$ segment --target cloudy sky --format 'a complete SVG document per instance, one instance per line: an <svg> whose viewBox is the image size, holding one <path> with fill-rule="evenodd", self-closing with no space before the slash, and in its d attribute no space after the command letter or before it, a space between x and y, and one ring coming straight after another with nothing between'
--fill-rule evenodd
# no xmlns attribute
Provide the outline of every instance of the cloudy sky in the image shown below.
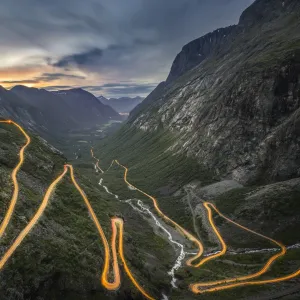
<svg viewBox="0 0 300 300"><path fill-rule="evenodd" d="M0 85L8 88L20 84L35 87L51 89L62 89L70 87L83 87L97 95L103 95L107 97L133 96L138 95L145 96L161 81L166 79L173 60L184 44L206 33L218 28L237 23L240 14L254 0L50 0L0 0Z"/></svg>

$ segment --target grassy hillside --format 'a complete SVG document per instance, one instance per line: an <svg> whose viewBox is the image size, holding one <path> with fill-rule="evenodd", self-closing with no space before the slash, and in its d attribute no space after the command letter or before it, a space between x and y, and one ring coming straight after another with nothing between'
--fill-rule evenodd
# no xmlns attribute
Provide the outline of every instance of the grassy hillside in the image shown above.
<svg viewBox="0 0 300 300"><path fill-rule="evenodd" d="M0 287L1 299L68 299L76 300L85 299L132 299L141 299L139 294L122 271L122 288L117 293L108 293L100 284L103 260L103 246L80 196L67 176L56 190L55 194L41 219L14 254L0 273ZM84 173L76 167L76 178L91 202L109 240L111 235L110 217L114 215L120 215L124 217L125 223L124 227L125 232L124 241L125 254L129 265L137 279L150 294L157 295L163 286L167 286L169 279L165 274L175 258L175 253L170 252L170 261L167 249L168 245L164 239L156 236L148 241L147 236L153 236L153 230L147 222L141 222L141 217L126 204L117 201L94 183L99 181L94 172L91 164L90 172ZM12 220L0 245L0 254L3 255L8 247L32 217L40 204L46 189L55 177L63 170L63 166L66 160L61 154L54 152L43 142L38 137L33 137L32 141L25 154L25 162L18 176L20 187L20 194ZM0 125L0 176L1 190L0 194L1 218L2 219L9 203L13 188L10 176L11 172L18 160L18 150L24 142L23 138L16 129L8 125ZM151 276L151 270L161 263L163 257L163 264L155 277ZM151 252L151 268L148 265Z"/></svg>
<svg viewBox="0 0 300 300"><path fill-rule="evenodd" d="M199 164L194 160L185 156L169 151L169 147L175 142L177 137L170 132L160 131L152 133L129 127L125 125L114 135L103 140L99 143L95 145L95 152L104 168L108 168L113 159L117 159L129 168L129 179L134 180L136 184L148 191L158 195L168 195L173 193L180 187L194 179L199 179L204 186L214 181L214 174Z"/></svg>
<svg viewBox="0 0 300 300"><path fill-rule="evenodd" d="M195 235L191 214L183 187L186 183L197 182L197 187L194 192L197 196L197 189L215 182L216 176L195 161L170 151L169 147L177 138L170 133L161 131L150 133L124 126L118 133L113 136L103 140L95 146L95 153L104 169L108 168L112 159L117 159L129 168L128 181L156 197L161 208L166 214ZM238 222L248 227L278 240L289 246L299 243L299 201L299 179L264 186L250 186L230 191L222 194L215 199L211 199L223 213ZM227 254L221 258L210 262L199 269L187 268L181 268L176 275L179 281L179 289L171 291L170 299L190 299L257 299L261 295L267 299L269 295L288 295L289 299L297 299L299 291L293 292L299 281L298 279L272 285L245 287L216 293L201 295L194 295L188 291L190 283L254 273L262 267L271 256L271 253L250 253L252 254L236 255ZM242 231L231 225L214 215L215 222L229 247L230 251L247 248L251 249L268 248L275 247L272 243ZM272 266L271 270L259 279L264 279L278 277L294 272L300 267L300 262L298 258L299 249L290 249L285 257L279 260ZM111 190L127 197L131 194L124 188L123 171L120 167L114 166L109 172L104 175L105 181ZM206 251L210 247L220 247L206 238L201 216L197 220ZM149 207L153 207L151 201L137 192L135 196L147 203ZM200 198L195 203L200 204Z"/></svg>

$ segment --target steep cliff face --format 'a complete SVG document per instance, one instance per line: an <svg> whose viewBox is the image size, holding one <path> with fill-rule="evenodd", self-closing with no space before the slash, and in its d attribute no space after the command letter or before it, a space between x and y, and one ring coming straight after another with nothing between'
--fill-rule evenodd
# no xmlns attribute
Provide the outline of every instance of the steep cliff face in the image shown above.
<svg viewBox="0 0 300 300"><path fill-rule="evenodd" d="M214 32L185 46L175 60L167 82L144 101L143 106L134 111L129 121L129 125L147 131L154 131L160 128L171 131L178 136L177 141L169 149L193 157L214 171L218 178L233 178L243 183L266 182L277 181L300 176L300 87L299 83L300 73L300 1L258 0L244 12L237 26ZM205 59L199 59L199 65L191 68L194 55L185 55L189 49L203 49L207 49ZM226 43L218 40L225 30L227 34ZM211 47L205 46L210 40L212 36ZM177 77L183 72L183 76Z"/></svg>
<svg viewBox="0 0 300 300"><path fill-rule="evenodd" d="M167 83L171 82L196 66L206 59L211 55L220 49L234 31L235 26L230 26L230 27L218 29L211 33L206 34L206 35L195 40L189 43L183 47L181 52L177 55L172 65L170 73L167 79Z"/></svg>
<svg viewBox="0 0 300 300"><path fill-rule="evenodd" d="M243 12L240 18L239 25L246 26L252 26L261 23L266 23L271 21L279 17L284 13L289 13L293 12L299 8L299 1L295 0L280 0L282 1L274 0L257 0Z"/></svg>

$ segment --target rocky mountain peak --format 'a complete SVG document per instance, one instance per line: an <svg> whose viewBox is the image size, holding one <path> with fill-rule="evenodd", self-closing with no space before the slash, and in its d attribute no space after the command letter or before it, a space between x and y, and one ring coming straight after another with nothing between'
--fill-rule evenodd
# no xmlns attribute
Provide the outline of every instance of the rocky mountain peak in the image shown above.
<svg viewBox="0 0 300 300"><path fill-rule="evenodd" d="M22 85L17 85L13 87L12 86L11 91L23 91L31 89L32 90L36 89L37 88L32 88Z"/></svg>
<svg viewBox="0 0 300 300"><path fill-rule="evenodd" d="M167 83L171 82L202 62L209 56L216 51L226 42L227 38L231 35L234 30L235 26L228 26L230 27L222 28L218 29L199 38L194 40L183 47L181 52L177 55L174 61L169 75L167 79Z"/></svg>
<svg viewBox="0 0 300 300"><path fill-rule="evenodd" d="M106 101L104 100L108 101L108 99L102 95L98 97L99 100L103 100Z"/></svg>
<svg viewBox="0 0 300 300"><path fill-rule="evenodd" d="M300 1L296 0L267 0L269 1L261 0L257 0L243 12L240 18L239 25L247 27L252 26L256 24L269 22L279 17L284 13L289 12L293 12L297 7L300 8Z"/></svg>
<svg viewBox="0 0 300 300"><path fill-rule="evenodd" d="M69 92L81 94L86 94L84 95L91 94L85 90L81 88L75 88L67 90Z"/></svg>
<svg viewBox="0 0 300 300"><path fill-rule="evenodd" d="M230 178L245 184L264 181L279 181L296 177L300 175L299 154L300 146L299 142L300 94L299 82L300 78L300 37L299 33L300 19L300 0L258 0L242 14L239 25L217 30L187 44L177 56L173 64L167 83L161 83L132 113L129 119L129 124L144 131L154 132L162 129L173 134L178 134L178 138L170 150L195 158L210 169L214 169L219 178Z"/></svg>

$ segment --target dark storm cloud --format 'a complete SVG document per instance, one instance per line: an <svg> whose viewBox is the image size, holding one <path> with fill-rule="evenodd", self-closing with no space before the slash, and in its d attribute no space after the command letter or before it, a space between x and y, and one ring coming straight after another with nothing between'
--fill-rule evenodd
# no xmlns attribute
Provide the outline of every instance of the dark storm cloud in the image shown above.
<svg viewBox="0 0 300 300"><path fill-rule="evenodd" d="M52 91L63 89L69 89L70 87L71 86L63 85L59 85L55 86L51 86L43 87L47 90Z"/></svg>
<svg viewBox="0 0 300 300"><path fill-rule="evenodd" d="M53 81L64 78L77 79L85 79L85 77L84 76L80 76L71 74L57 73L44 73L40 76L35 78L40 81L50 82L48 81Z"/></svg>
<svg viewBox="0 0 300 300"><path fill-rule="evenodd" d="M102 56L103 52L101 49L96 48L89 50L89 51L77 54L70 55L63 57L57 62L51 65L63 68L67 67L71 65L86 66L95 63L99 62L99 61Z"/></svg>
<svg viewBox="0 0 300 300"><path fill-rule="evenodd" d="M39 81L37 80L15 80L10 81L1 81L0 83L3 84L30 84L39 83Z"/></svg>
<svg viewBox="0 0 300 300"><path fill-rule="evenodd" d="M33 84L37 83L46 82L44 83L50 82L64 78L77 79L85 79L85 77L71 74L57 73L44 73L40 76L36 77L35 78L26 80L27 79L21 80L13 80L1 81L1 84Z"/></svg>
<svg viewBox="0 0 300 300"><path fill-rule="evenodd" d="M53 0L49 1L35 0L0 0L0 34L1 40L6 42L0 44L1 53L10 53L12 49L17 55L23 56L27 53L33 57L39 55L44 63L46 61L55 68L59 68L68 70L79 69L88 74L98 74L101 79L100 85L106 82L129 80L139 82L157 82L166 78L172 62L176 55L186 43L212 30L236 23L241 13L254 0L122 0L109 1L105 0ZM121 91L116 87L111 87L116 93ZM4 58L0 58L1 66ZM98 85L95 78L94 86ZM22 58L22 62L28 61Z"/></svg>
<svg viewBox="0 0 300 300"><path fill-rule="evenodd" d="M108 83L110 84L106 84L97 86L83 86L82 88L94 93L99 94L103 93L106 95L110 96L114 95L118 96L123 95L135 95L142 94L140 95L148 94L155 88L157 84L145 84L123 83Z"/></svg>

